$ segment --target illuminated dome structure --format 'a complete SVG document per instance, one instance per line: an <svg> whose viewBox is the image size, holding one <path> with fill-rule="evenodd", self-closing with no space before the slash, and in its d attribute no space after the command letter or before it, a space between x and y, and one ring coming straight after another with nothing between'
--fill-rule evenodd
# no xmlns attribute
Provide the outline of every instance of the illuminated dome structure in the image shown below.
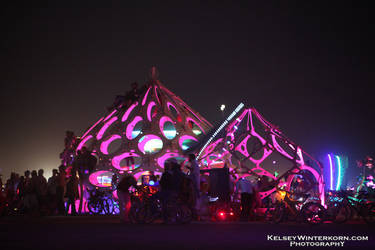
<svg viewBox="0 0 375 250"><path fill-rule="evenodd" d="M174 158L180 162L184 161L184 153L191 152L197 153L197 158L202 168L218 168L227 167L232 171L241 171L261 179L263 183L270 183L261 187L260 194L262 199L276 191L275 185L284 183L289 191L300 177L309 184L309 192L324 204L324 189L323 172L319 163L281 133L279 129L266 120L253 108L245 108L242 103L228 117L222 124L214 129L210 123L164 86L156 77L155 67L151 79L146 85L138 100L120 108L116 108L106 116L101 118L90 127L81 137L77 147L77 151L86 146L99 161L96 168L89 178L90 182L97 187L110 187L113 173L120 175L125 172L132 172L137 179L143 174L153 170L157 174L163 171L164 163L167 159Z"/></svg>
<svg viewBox="0 0 375 250"><path fill-rule="evenodd" d="M263 184L269 182L271 185L264 185L259 192L262 199L276 191L276 185L284 184L288 190L296 186L296 180L303 180L304 189L317 198L324 204L324 186L323 171L320 163L310 156L294 143L281 133L279 129L263 118L255 108L247 108L241 103L236 109L219 127L215 129L198 154L198 159L201 165L207 168L227 167L232 171L246 173L245 175L251 175L263 180Z"/></svg>
<svg viewBox="0 0 375 250"><path fill-rule="evenodd" d="M116 108L106 116L101 118L90 127L81 137L77 147L77 151L86 146L98 160L97 168L89 177L90 182L99 187L109 187L113 173L121 174L130 171L137 178L147 171L162 172L166 159L175 158L180 162L184 160L184 152L197 142L212 126L208 121L190 107L180 98L167 89L156 77L156 71L154 67L152 78L146 85L138 100L122 108Z"/></svg>

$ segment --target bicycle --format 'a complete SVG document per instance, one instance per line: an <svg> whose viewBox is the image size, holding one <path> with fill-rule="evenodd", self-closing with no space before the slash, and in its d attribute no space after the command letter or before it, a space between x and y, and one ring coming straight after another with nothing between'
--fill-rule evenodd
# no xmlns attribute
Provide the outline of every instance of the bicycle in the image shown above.
<svg viewBox="0 0 375 250"><path fill-rule="evenodd" d="M272 214L272 219L274 223L279 223L290 220L301 221L305 222L309 224L319 224L324 221L325 213L325 209L320 203L311 201L306 203L306 201L310 194L293 193L288 191L282 190L277 190L279 196L278 201L274 210ZM292 198L292 196L299 197L297 198Z"/></svg>
<svg viewBox="0 0 375 250"><path fill-rule="evenodd" d="M96 215L108 215L113 214L113 210L111 208L111 204L113 208L113 203L109 203L112 201L108 200L112 197L105 192L98 189L91 190L87 189L88 193L89 192L90 196L87 203L87 208L90 213Z"/></svg>
<svg viewBox="0 0 375 250"><path fill-rule="evenodd" d="M193 219L193 214L190 208L184 204L183 204L175 197L171 197L164 205L158 197L149 197L143 201L137 212L136 219L137 222L142 223L149 224L159 219L163 220L167 224L173 224L177 223L184 224L188 223Z"/></svg>
<svg viewBox="0 0 375 250"><path fill-rule="evenodd" d="M364 219L367 224L375 224L375 203L367 199L367 192L358 192L357 196L347 191L329 191L330 197L327 210L330 220L335 223L343 223L349 220L356 214Z"/></svg>

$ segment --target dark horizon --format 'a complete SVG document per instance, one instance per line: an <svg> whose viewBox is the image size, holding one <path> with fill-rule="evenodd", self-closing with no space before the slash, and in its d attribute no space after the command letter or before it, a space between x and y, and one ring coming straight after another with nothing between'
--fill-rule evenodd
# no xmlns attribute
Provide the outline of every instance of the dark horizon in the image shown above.
<svg viewBox="0 0 375 250"><path fill-rule="evenodd" d="M267 120L276 125L291 139L317 159L327 153L346 154L352 163L374 153L375 143L371 134L374 120L373 87L374 78L373 61L374 50L372 9L368 3L326 3L322 5L304 2L290 2L282 4L252 3L238 4L229 2L225 3L186 4L176 3L163 4L128 3L118 6L102 6L54 5L46 2L46 6L6 6L2 11L3 25L1 82L3 87L1 102L3 138L1 142L2 155L0 165L4 182L12 170L22 174L24 170L44 168L48 177L51 170L59 165L59 154L63 149L64 132L71 129L78 136L104 113L115 97L129 89L132 82L144 83L152 66L157 66L159 73L159 79L173 92L212 123L221 119L220 104L225 104L227 114L242 101L258 110Z"/></svg>

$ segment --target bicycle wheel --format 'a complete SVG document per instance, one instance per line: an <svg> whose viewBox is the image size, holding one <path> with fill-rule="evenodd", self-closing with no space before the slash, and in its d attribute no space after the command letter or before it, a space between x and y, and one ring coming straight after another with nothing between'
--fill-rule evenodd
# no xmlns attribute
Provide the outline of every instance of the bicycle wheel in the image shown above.
<svg viewBox="0 0 375 250"><path fill-rule="evenodd" d="M319 224L323 222L325 218L325 211L324 207L320 204L315 202L307 202L303 207L301 211L303 217L305 221L306 222L310 224Z"/></svg>
<svg viewBox="0 0 375 250"><path fill-rule="evenodd" d="M351 208L347 205L340 202L336 202L332 204L327 211L328 215L328 216L332 221L333 222L339 224L345 223L347 221L351 218Z"/></svg>
<svg viewBox="0 0 375 250"><path fill-rule="evenodd" d="M87 207L90 213L96 215L100 214L102 210L102 206L101 206L100 202L94 201L90 201L87 203Z"/></svg>
<svg viewBox="0 0 375 250"><path fill-rule="evenodd" d="M120 213L120 209L118 201L114 200L113 201L113 213L111 214L118 215Z"/></svg>
<svg viewBox="0 0 375 250"><path fill-rule="evenodd" d="M281 223L284 219L286 212L286 208L284 204L283 203L280 203L276 204L275 208L272 214L272 221L275 223Z"/></svg>
<svg viewBox="0 0 375 250"><path fill-rule="evenodd" d="M107 199L103 200L103 213L106 215L112 215L113 213L113 203L111 199Z"/></svg>
<svg viewBox="0 0 375 250"><path fill-rule="evenodd" d="M371 224L371 225L375 224L375 205L374 203L370 203L365 205L364 205L362 209L361 210L361 214L367 224Z"/></svg>

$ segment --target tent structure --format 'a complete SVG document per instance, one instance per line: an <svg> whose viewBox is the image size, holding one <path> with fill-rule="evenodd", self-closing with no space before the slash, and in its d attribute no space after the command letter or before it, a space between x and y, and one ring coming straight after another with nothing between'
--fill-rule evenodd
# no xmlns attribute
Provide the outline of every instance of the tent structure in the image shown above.
<svg viewBox="0 0 375 250"><path fill-rule="evenodd" d="M215 128L197 112L187 105L184 101L169 90L157 79L153 67L151 80L146 83L144 90L139 99L124 107L116 108L106 116L101 118L90 127L81 137L76 150L87 147L98 160L97 168L89 177L91 183L100 187L110 186L113 173L120 175L126 171L130 171L137 178L148 171L153 171L157 174L162 172L166 159L174 158L181 162L185 160L184 155L191 150L195 151L202 168L228 167L232 171L240 170L246 174L262 178L264 184L268 178L269 187L262 187L260 198L264 198L275 192L275 185L284 182L289 190L293 185L296 177L301 176L309 179L311 192L321 199L324 205L324 183L320 164L280 132L280 130L262 117L255 108L245 108L242 103L228 117L221 125Z"/></svg>
<svg viewBox="0 0 375 250"><path fill-rule="evenodd" d="M231 171L244 174L244 176L255 176L262 180L263 184L271 184L262 186L260 194L262 199L268 196L276 191L276 186L282 184L289 190L295 186L295 182L300 179L305 182L304 190L314 196L319 198L324 205L324 187L323 170L321 164L305 152L297 145L285 136L281 132L277 127L263 118L255 108L244 108L244 104L241 103L236 109L219 127L215 129L210 137L198 153L198 158L202 166L210 168L217 167L228 167Z"/></svg>
<svg viewBox="0 0 375 250"><path fill-rule="evenodd" d="M106 116L101 118L90 127L82 136L76 150L80 150L86 146L99 161L96 168L89 178L91 183L100 187L110 186L113 173L121 174L125 171L131 171L136 178L148 171L153 171L157 174L163 170L165 161L170 158L175 158L180 162L185 160L185 152L205 134L211 129L212 125L197 112L190 107L179 97L166 88L156 77L156 71L154 67L151 80L146 83L144 90L136 101L124 107L116 108Z"/></svg>

